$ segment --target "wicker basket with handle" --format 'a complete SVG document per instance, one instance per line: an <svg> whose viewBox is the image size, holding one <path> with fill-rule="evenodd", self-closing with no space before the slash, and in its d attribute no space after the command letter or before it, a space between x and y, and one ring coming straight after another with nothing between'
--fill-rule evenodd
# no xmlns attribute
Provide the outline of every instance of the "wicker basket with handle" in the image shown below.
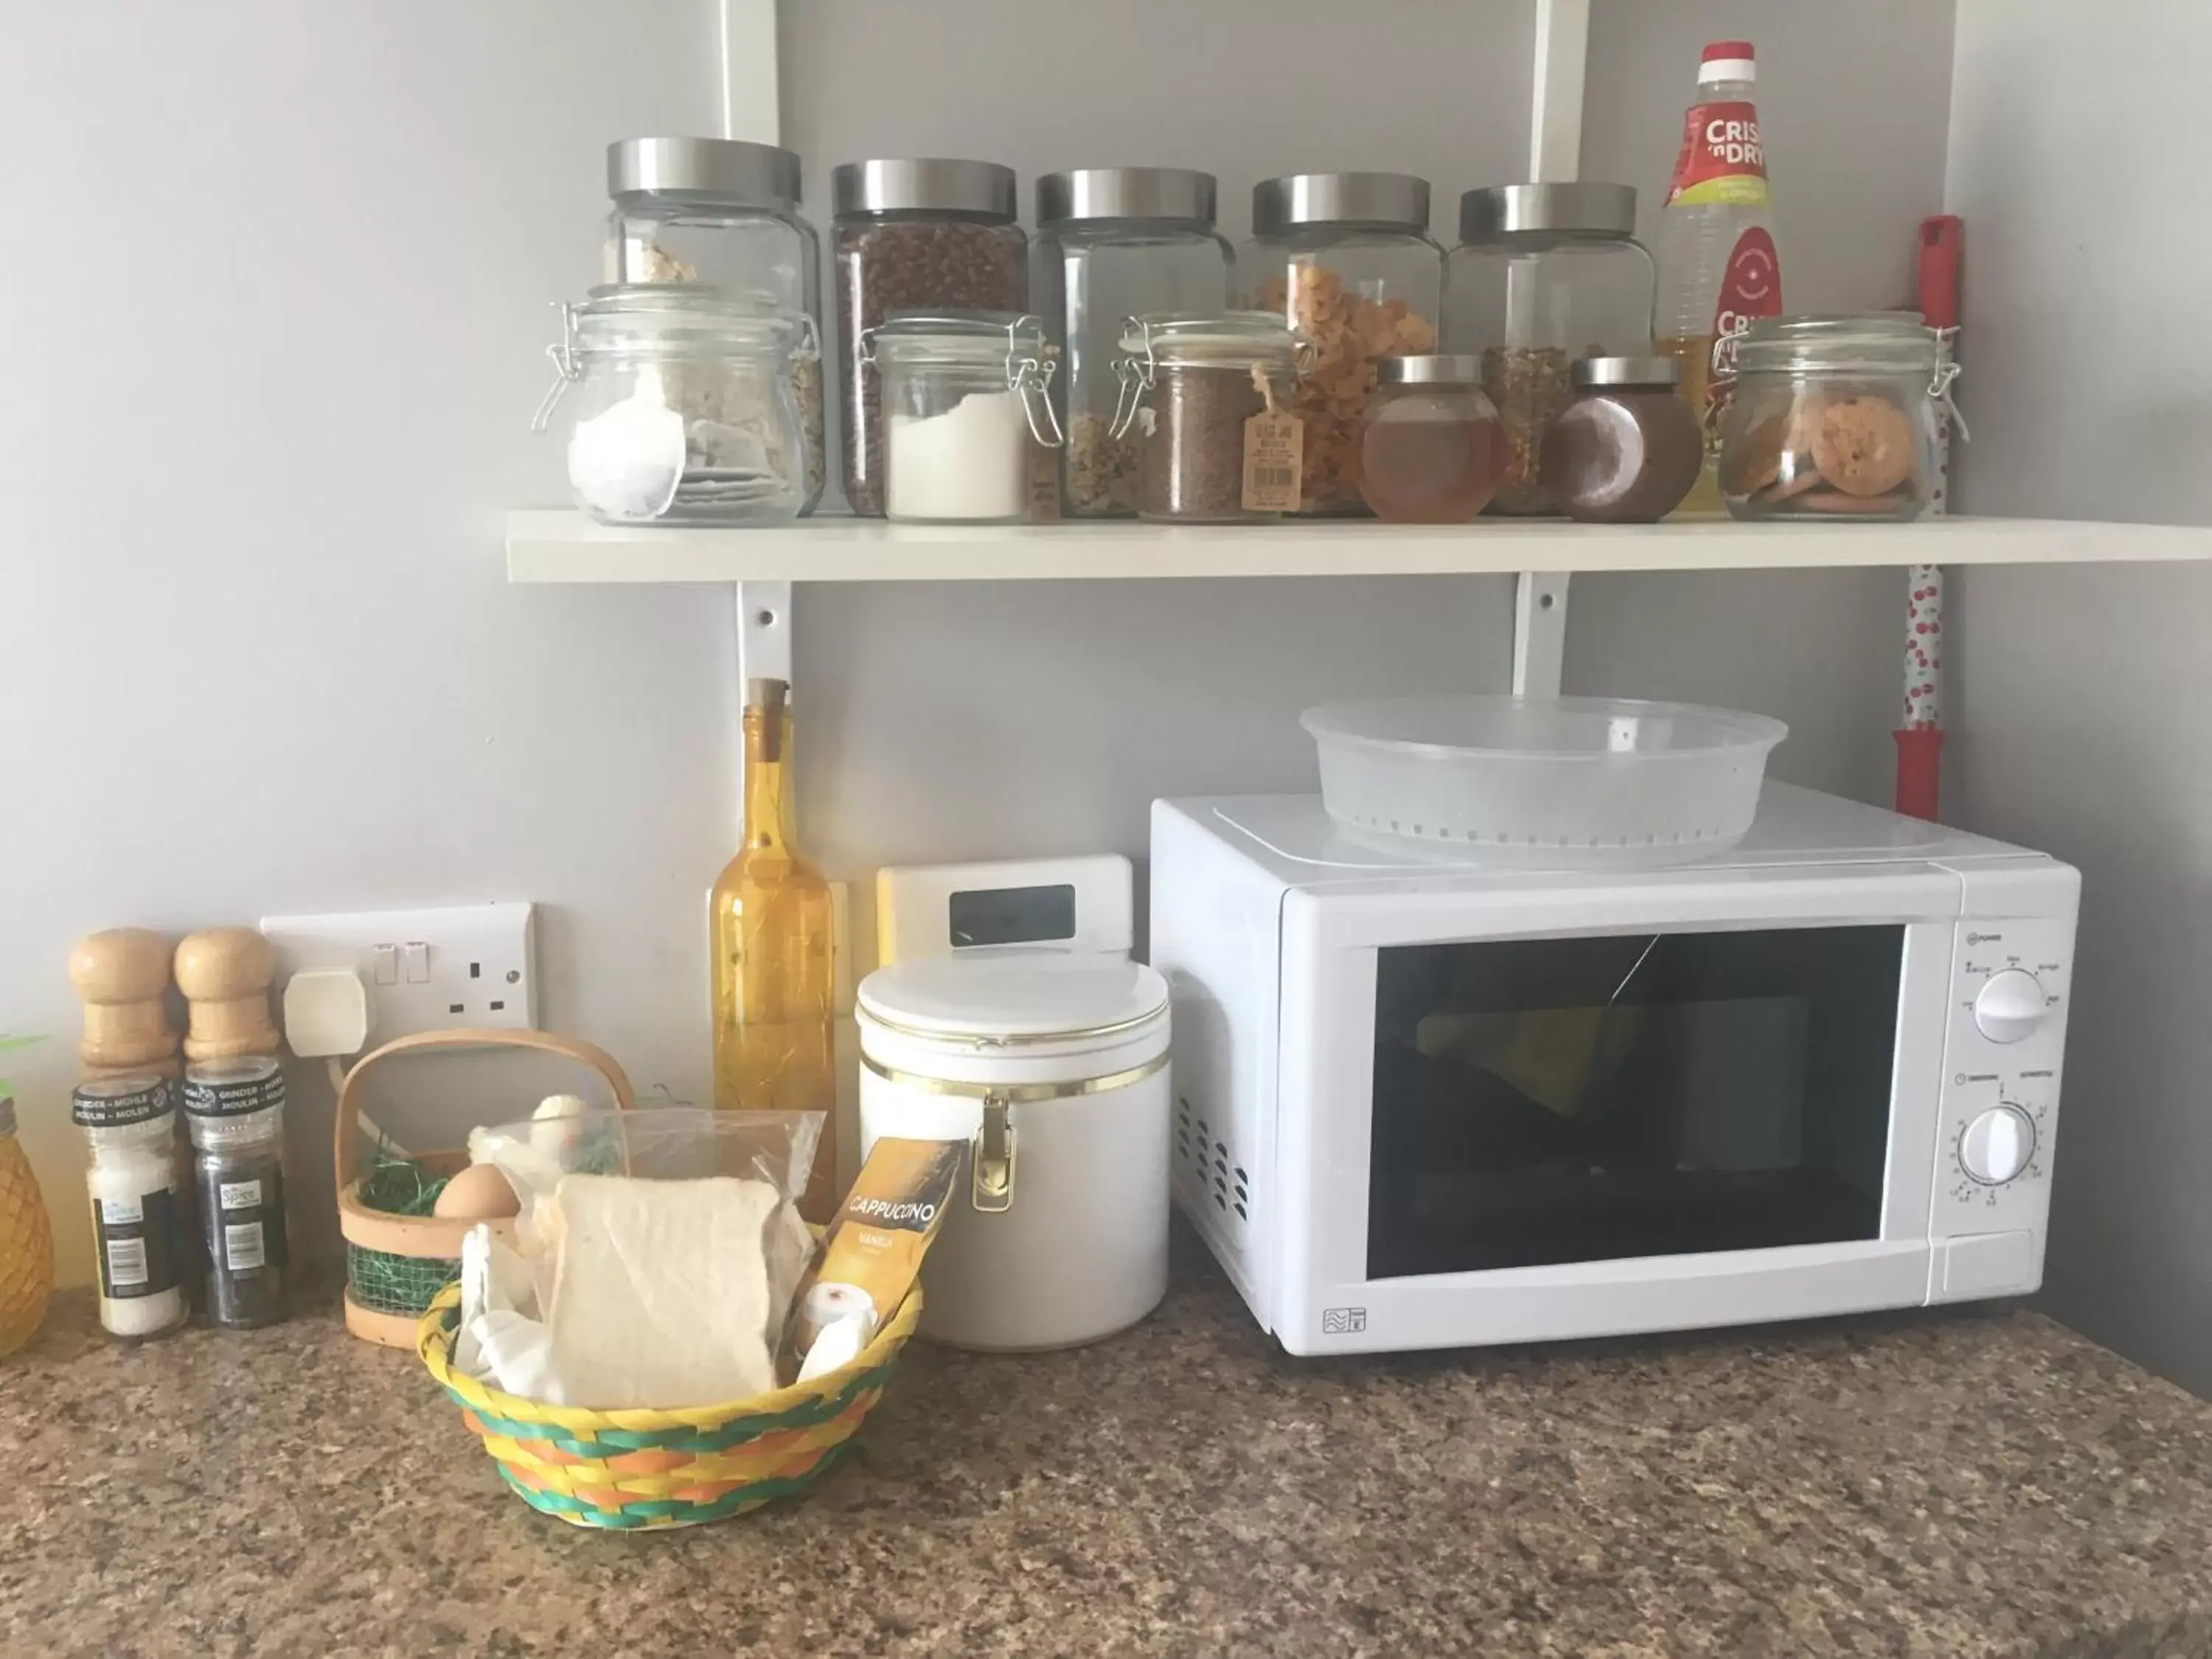
<svg viewBox="0 0 2212 1659"><path fill-rule="evenodd" d="M467 1218L397 1214L368 1207L360 1199L362 1172L357 1164L360 1103L364 1077L380 1062L399 1054L441 1049L507 1048L562 1055L592 1068L606 1081L619 1109L631 1110L636 1103L631 1084L617 1061L604 1050L580 1040L532 1030L465 1028L404 1036L367 1054L348 1071L338 1093L334 1132L335 1176L341 1233L347 1245L348 1281L344 1308L347 1328L356 1335L386 1346L415 1352L421 1318L441 1288L458 1275L462 1240L476 1222ZM469 1164L465 1150L413 1154L412 1160L434 1175L451 1176Z"/></svg>

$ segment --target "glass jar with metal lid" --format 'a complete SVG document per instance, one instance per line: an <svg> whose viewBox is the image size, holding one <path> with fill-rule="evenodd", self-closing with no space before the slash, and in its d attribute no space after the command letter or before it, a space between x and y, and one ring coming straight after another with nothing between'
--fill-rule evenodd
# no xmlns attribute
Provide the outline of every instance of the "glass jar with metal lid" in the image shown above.
<svg viewBox="0 0 2212 1659"><path fill-rule="evenodd" d="M1015 174L1006 167L975 160L871 160L841 165L833 171L833 246L842 374L841 423L843 488L854 514L880 517L885 511L880 386L862 361L861 337L898 310L1022 313L1029 302L1026 238L1015 222L1018 210Z"/></svg>
<svg viewBox="0 0 2212 1659"><path fill-rule="evenodd" d="M1508 514L1554 513L1560 509L1542 486L1539 460L1546 429L1569 398L1571 363L1583 358L1646 354L1650 349L1656 271L1650 253L1633 238L1637 194L1630 186L1595 182L1504 185L1468 191L1460 199L1460 246L1450 254L1444 342L1449 350L1483 357L1485 387L1504 421L1511 453L1491 510Z"/></svg>
<svg viewBox="0 0 2212 1659"><path fill-rule="evenodd" d="M880 386L884 427L884 492L888 517L899 520L967 523L1018 523L1029 517L1031 446L1056 448L1061 439L1048 392L1053 367L1038 317L1018 313L900 311L862 335L860 362Z"/></svg>
<svg viewBox="0 0 2212 1659"><path fill-rule="evenodd" d="M1468 523L1481 511L1496 488L1504 454L1497 410L1481 388L1481 361L1469 355L1418 355L1382 359L1377 366L1378 381L1358 428L1357 460L1364 500L1379 519L1400 523Z"/></svg>
<svg viewBox="0 0 2212 1659"><path fill-rule="evenodd" d="M1912 520L1925 511L1936 489L1936 453L1943 421L1958 419L1948 390L1959 370L1917 313L1881 313L1860 315L1784 317L1757 321L1737 341L1737 386L1722 424L1719 473L1722 491L1731 514L1743 520Z"/></svg>
<svg viewBox="0 0 2212 1659"><path fill-rule="evenodd" d="M1146 520L1217 523L1270 520L1297 506L1299 476L1294 441L1300 377L1312 364L1312 347L1275 312L1154 313L1125 319L1116 374L1122 385L1112 433L1136 446L1139 456L1139 512Z"/></svg>
<svg viewBox="0 0 2212 1659"><path fill-rule="evenodd" d="M1551 422L1541 443L1541 485L1562 512L1578 521L1605 523L1656 522L1674 510L1688 495L1702 470L1704 446L1700 423L1680 390L1680 362L1672 357L1653 354L1577 358L1571 370L1573 396Z"/></svg>
<svg viewBox="0 0 2212 1659"><path fill-rule="evenodd" d="M593 519L608 524L771 525L794 520L805 501L805 447L793 377L797 364L819 359L812 319L782 309L769 295L740 295L693 284L621 284L596 289L582 304L563 307L564 338L548 350L560 374L532 424L542 431L569 385L577 386L575 417L568 444L568 471L575 504Z"/></svg>
<svg viewBox="0 0 2212 1659"><path fill-rule="evenodd" d="M784 310L809 316L820 333L820 239L814 227L802 216L801 159L792 150L738 140L689 137L649 137L616 141L606 149L608 190L614 204L609 221L606 281L611 283L696 283L739 294L766 293ZM823 388L818 360L805 357L793 362L794 388L808 447L802 513L813 511L823 491L827 465Z"/></svg>
<svg viewBox="0 0 2212 1659"><path fill-rule="evenodd" d="M1305 422L1300 511L1313 514L1361 513L1355 446L1356 428L1376 383L1376 363L1385 356L1425 354L1436 350L1444 283L1444 251L1428 235L1431 186L1419 177L1390 173L1322 173L1290 175L1261 181L1253 191L1253 237L1239 258L1239 278L1247 304L1279 315L1312 343L1316 362L1299 390L1299 411Z"/></svg>
<svg viewBox="0 0 2212 1659"><path fill-rule="evenodd" d="M1127 317L1146 313L1218 312L1230 303L1235 258L1230 243L1215 230L1216 182L1212 174L1182 168L1118 167L1083 169L1043 175L1036 184L1037 234L1030 252L1033 302L1061 357L1054 392L1066 436L1061 469L1062 510L1073 516L1129 516L1137 510L1141 428L1125 441L1111 431L1120 383L1113 368Z"/></svg>

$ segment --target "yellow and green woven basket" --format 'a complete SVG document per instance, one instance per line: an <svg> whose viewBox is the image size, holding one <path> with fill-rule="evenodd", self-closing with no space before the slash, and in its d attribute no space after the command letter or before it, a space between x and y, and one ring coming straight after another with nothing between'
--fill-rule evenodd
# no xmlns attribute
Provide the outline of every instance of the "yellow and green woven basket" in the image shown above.
<svg viewBox="0 0 2212 1659"><path fill-rule="evenodd" d="M879 1396L921 1316L922 1296L918 1285L853 1363L819 1378L735 1402L678 1410L599 1410L550 1406L503 1393L450 1369L451 1346L459 1323L459 1285L444 1289L424 1315L418 1329L417 1350L428 1370L458 1405L511 1488L536 1509L580 1527L635 1529L696 1525L738 1515L807 1488L837 1462Z"/></svg>

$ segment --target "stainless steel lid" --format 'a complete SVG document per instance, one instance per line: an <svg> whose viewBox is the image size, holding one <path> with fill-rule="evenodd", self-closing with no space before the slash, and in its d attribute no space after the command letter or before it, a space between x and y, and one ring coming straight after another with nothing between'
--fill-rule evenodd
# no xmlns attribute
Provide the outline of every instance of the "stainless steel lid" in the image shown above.
<svg viewBox="0 0 2212 1659"><path fill-rule="evenodd" d="M1571 369L1571 384L1577 387L1638 386L1674 386L1680 383L1680 366L1676 359L1662 356L1613 356L1589 357L1574 361Z"/></svg>
<svg viewBox="0 0 2212 1659"><path fill-rule="evenodd" d="M1462 243L1480 245L1510 236L1537 234L1632 237L1635 228L1636 193L1632 186L1599 182L1565 182L1496 185L1465 191L1460 201L1460 234Z"/></svg>
<svg viewBox="0 0 2212 1659"><path fill-rule="evenodd" d="M606 161L609 194L619 205L658 199L737 206L796 207L801 201L801 162L796 153L773 146L737 140L694 137L648 137L619 140L608 145Z"/></svg>
<svg viewBox="0 0 2212 1659"><path fill-rule="evenodd" d="M1217 181L1212 174L1191 169L1168 167L1109 167L1067 170L1041 175L1036 182L1036 221L1040 228L1088 220L1139 219L1180 221L1210 228L1216 218Z"/></svg>
<svg viewBox="0 0 2212 1659"><path fill-rule="evenodd" d="M1012 222L1018 214L1017 179L1012 169L995 163L961 159L923 158L864 161L837 165L832 175L833 210L836 215L905 211L963 213Z"/></svg>
<svg viewBox="0 0 2212 1659"><path fill-rule="evenodd" d="M1426 179L1396 173L1341 172L1291 174L1264 180L1253 187L1252 228L1255 235L1273 235L1295 226L1315 224L1356 224L1383 226L1425 234L1430 220L1430 186Z"/></svg>
<svg viewBox="0 0 2212 1659"><path fill-rule="evenodd" d="M1463 386L1480 385L1481 379L1481 360L1473 354L1429 354L1382 357L1376 363L1378 382L1382 385L1435 385Z"/></svg>

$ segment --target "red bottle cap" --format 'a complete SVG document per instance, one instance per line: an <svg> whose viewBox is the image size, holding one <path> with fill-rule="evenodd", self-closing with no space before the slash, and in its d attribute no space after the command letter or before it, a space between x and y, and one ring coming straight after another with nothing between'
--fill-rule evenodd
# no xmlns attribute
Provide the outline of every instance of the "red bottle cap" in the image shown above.
<svg viewBox="0 0 2212 1659"><path fill-rule="evenodd" d="M1753 44L1747 41L1730 40L1711 43L1703 51L1701 62L1709 62L1719 60L1753 60L1754 57Z"/></svg>

